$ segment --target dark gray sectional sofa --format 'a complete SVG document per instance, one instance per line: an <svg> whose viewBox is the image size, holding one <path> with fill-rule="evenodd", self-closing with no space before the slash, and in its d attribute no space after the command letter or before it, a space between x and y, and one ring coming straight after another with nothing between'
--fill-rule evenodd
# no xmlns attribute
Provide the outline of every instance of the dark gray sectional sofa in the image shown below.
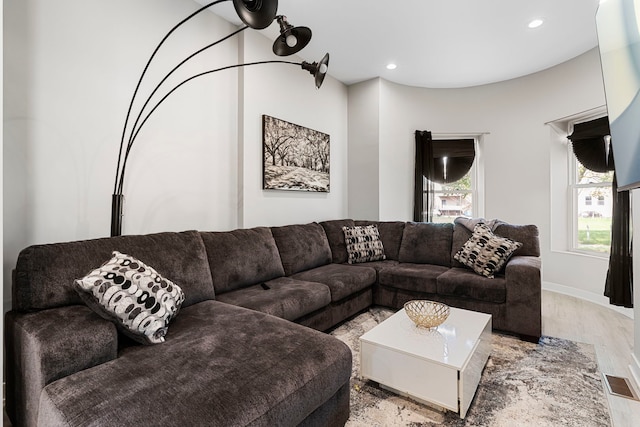
<svg viewBox="0 0 640 427"><path fill-rule="evenodd" d="M13 309L5 318L7 411L15 426L97 426L130 425L146 426L343 425L349 416L349 384L352 356L348 346L323 332L374 304L398 308L411 299L432 299L459 307L493 314L493 328L531 338L541 336L541 268L537 227L501 224L494 233L524 243L494 280L482 277L454 262L453 256L472 234L461 225L339 220L310 224L216 232L162 233L33 246L21 251L14 274ZM73 281L107 260L113 250L137 257L180 286L186 297L178 316L171 322L165 343L151 346L137 345L84 305L72 286ZM349 265L342 226L377 224L385 252L386 260Z"/></svg>

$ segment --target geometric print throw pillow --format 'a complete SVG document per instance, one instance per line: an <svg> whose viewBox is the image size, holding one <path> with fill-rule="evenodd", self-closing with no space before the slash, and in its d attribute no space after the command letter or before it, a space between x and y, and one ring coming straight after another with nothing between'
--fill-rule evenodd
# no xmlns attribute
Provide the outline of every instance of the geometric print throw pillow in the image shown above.
<svg viewBox="0 0 640 427"><path fill-rule="evenodd" d="M487 225L480 223L475 226L471 237L454 256L454 259L472 269L477 273L488 278L494 278L494 274L500 271L514 252L522 246L522 243L506 238L495 235Z"/></svg>
<svg viewBox="0 0 640 427"><path fill-rule="evenodd" d="M348 254L348 263L350 264L367 262L372 261L377 261L386 259L384 252L384 248L376 225L369 225L367 226L347 226L341 227L344 233L346 246Z"/></svg>
<svg viewBox="0 0 640 427"><path fill-rule="evenodd" d="M111 259L84 277L74 281L75 288L82 299L91 309L104 318L114 322L119 330L136 341L145 344L156 344L164 342L169 323L177 314L185 298L181 288L163 277L152 268L131 256L114 251Z"/></svg>

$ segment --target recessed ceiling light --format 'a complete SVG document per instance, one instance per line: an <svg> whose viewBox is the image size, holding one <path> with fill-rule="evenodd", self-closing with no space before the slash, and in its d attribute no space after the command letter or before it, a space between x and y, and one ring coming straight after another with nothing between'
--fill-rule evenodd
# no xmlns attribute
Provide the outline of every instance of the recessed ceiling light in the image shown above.
<svg viewBox="0 0 640 427"><path fill-rule="evenodd" d="M543 23L544 21L541 19L533 19L528 25L528 27L532 29L540 27Z"/></svg>
<svg viewBox="0 0 640 427"><path fill-rule="evenodd" d="M397 68L397 65L393 63L390 63L385 67L389 70L393 70Z"/></svg>

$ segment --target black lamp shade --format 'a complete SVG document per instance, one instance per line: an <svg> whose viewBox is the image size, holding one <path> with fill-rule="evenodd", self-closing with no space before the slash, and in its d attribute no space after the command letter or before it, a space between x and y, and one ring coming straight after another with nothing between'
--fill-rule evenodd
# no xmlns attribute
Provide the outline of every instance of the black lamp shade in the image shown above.
<svg viewBox="0 0 640 427"><path fill-rule="evenodd" d="M305 61L301 63L302 68L310 72L315 78L315 82L316 88L320 88L322 84L326 74L328 70L329 58L329 53L326 53L322 59L319 63L315 62L311 64Z"/></svg>
<svg viewBox="0 0 640 427"><path fill-rule="evenodd" d="M280 34L273 44L273 53L279 56L286 56L294 54L303 49L309 42L311 40L312 34L311 30L307 27L294 27L290 24L288 22L286 17L281 15L276 17L277 20L280 26ZM295 38L295 44L291 47L287 42L287 38L292 36Z"/></svg>
<svg viewBox="0 0 640 427"><path fill-rule="evenodd" d="M245 24L254 29L263 29L269 26L275 18L277 12L278 0L233 0L234 7L239 17Z"/></svg>

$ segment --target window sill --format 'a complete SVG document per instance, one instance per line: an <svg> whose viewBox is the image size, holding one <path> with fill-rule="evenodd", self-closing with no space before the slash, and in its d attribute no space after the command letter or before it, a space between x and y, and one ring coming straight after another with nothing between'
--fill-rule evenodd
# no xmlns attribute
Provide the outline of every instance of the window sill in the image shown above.
<svg viewBox="0 0 640 427"><path fill-rule="evenodd" d="M568 255L572 255L579 256L592 259L596 259L606 261L608 261L610 255L607 253L600 253L583 251L575 250L551 250L552 253L558 253Z"/></svg>

